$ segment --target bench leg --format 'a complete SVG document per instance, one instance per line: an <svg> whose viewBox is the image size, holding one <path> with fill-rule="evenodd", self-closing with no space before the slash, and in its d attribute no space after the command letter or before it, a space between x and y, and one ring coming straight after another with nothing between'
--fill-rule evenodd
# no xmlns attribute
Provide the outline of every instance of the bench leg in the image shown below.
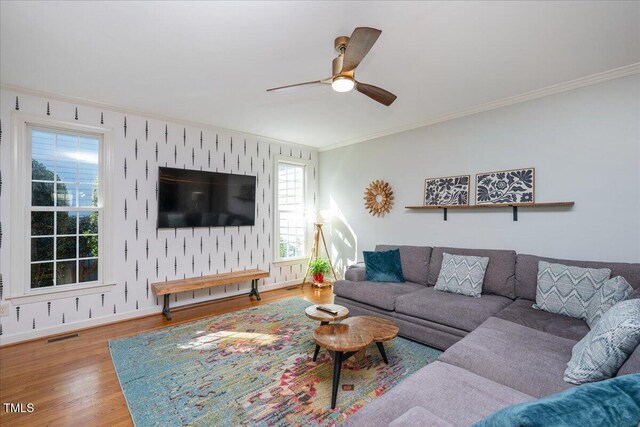
<svg viewBox="0 0 640 427"><path fill-rule="evenodd" d="M251 291L249 295L250 297L254 295L255 295L257 300L261 300L260 293L259 295L258 288L258 281L259 280L256 279L252 280Z"/></svg>
<svg viewBox="0 0 640 427"><path fill-rule="evenodd" d="M164 297L164 302L162 314L165 316L167 320L171 320L170 309L170 294L165 294Z"/></svg>

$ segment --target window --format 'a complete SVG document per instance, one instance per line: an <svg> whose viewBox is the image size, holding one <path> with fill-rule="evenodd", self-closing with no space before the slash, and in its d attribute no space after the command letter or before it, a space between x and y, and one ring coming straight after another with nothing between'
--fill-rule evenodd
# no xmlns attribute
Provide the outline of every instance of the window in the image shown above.
<svg viewBox="0 0 640 427"><path fill-rule="evenodd" d="M111 156L108 146L108 131L81 126L61 124L52 121L35 119L20 121L15 124L23 129L16 135L13 177L17 185L12 187L12 281L10 298L28 297L58 292L76 292L80 289L96 288L107 284L110 264L107 260L107 237L105 231L109 224L107 207L109 198L106 183L107 169Z"/></svg>
<svg viewBox="0 0 640 427"><path fill-rule="evenodd" d="M36 288L97 282L99 275L99 221L101 209L98 204L99 192L99 154L100 138L96 136L45 129L28 126L28 134L31 144L31 178L30 229L30 288Z"/></svg>
<svg viewBox="0 0 640 427"><path fill-rule="evenodd" d="M276 189L276 213L275 217L276 239L276 260L281 261L304 258L308 255L306 254L308 229L306 217L307 211L307 164L283 159L276 159L277 184Z"/></svg>

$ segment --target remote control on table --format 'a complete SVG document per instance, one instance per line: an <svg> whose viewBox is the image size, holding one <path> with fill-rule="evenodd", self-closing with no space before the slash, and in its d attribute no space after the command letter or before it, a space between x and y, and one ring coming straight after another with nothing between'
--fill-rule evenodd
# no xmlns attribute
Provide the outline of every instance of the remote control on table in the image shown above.
<svg viewBox="0 0 640 427"><path fill-rule="evenodd" d="M338 311L331 308L319 305L316 308L321 311L329 313L333 315L337 315L338 313Z"/></svg>

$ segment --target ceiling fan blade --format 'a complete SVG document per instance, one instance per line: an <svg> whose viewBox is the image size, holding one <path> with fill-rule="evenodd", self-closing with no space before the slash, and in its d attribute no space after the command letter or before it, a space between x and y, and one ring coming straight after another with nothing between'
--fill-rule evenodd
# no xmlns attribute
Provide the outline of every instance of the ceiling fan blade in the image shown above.
<svg viewBox="0 0 640 427"><path fill-rule="evenodd" d="M360 63L370 50L377 40L381 33L381 30L368 27L358 27L353 32L350 38L345 51L343 60L342 73L354 70Z"/></svg>
<svg viewBox="0 0 640 427"><path fill-rule="evenodd" d="M356 90L365 95L386 106L390 105L396 100L397 96L381 88L372 85L361 83L356 81Z"/></svg>
<svg viewBox="0 0 640 427"><path fill-rule="evenodd" d="M289 85L273 88L267 89L267 92L288 92L294 90L299 87L304 86L312 86L324 84L330 84L333 79L329 78L328 79L320 80L313 81L295 84Z"/></svg>

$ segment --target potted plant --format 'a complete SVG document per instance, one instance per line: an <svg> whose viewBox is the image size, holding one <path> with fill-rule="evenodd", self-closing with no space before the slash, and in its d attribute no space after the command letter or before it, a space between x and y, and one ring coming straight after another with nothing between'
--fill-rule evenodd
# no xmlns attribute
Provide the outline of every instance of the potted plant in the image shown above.
<svg viewBox="0 0 640 427"><path fill-rule="evenodd" d="M324 274L330 272L330 266L328 260L321 258L317 258L310 262L309 267L314 283L319 284L323 283L324 279Z"/></svg>

